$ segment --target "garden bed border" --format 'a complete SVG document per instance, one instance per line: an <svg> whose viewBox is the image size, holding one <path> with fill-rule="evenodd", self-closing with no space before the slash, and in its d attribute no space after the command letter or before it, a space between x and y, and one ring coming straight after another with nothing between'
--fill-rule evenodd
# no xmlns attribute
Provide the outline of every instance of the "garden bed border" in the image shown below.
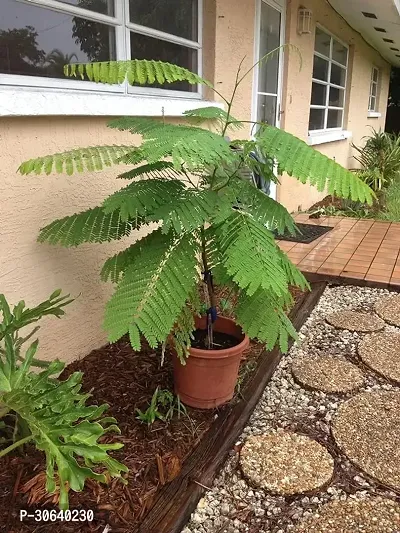
<svg viewBox="0 0 400 533"><path fill-rule="evenodd" d="M163 487L157 495L154 504L139 526L134 526L129 531L133 533L179 533L188 521L200 498L212 483L218 471L243 430L283 355L276 347L273 351L264 351L259 359L255 370L240 394L241 400L220 414L198 445L186 459L178 476L171 482ZM307 293L298 301L290 312L289 317L297 331L300 329L321 297L328 283L325 279L324 281L311 282L311 291Z"/></svg>

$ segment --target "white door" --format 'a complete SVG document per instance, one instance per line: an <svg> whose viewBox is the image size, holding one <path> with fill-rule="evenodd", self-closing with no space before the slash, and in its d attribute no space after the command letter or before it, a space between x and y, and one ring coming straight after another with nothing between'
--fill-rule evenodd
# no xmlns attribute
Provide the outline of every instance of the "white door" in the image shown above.
<svg viewBox="0 0 400 533"><path fill-rule="evenodd" d="M256 67L254 74L253 119L259 122L264 122L280 128L282 75L283 67L283 49ZM285 0L257 0L255 49L256 62L268 53L282 45L284 41ZM270 183L270 195L276 199L276 184Z"/></svg>

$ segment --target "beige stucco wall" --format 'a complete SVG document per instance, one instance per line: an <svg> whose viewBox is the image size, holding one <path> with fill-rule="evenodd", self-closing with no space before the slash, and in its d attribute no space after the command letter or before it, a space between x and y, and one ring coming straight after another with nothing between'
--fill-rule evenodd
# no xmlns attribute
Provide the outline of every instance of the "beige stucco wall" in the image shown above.
<svg viewBox="0 0 400 533"><path fill-rule="evenodd" d="M102 329L104 307L113 287L100 281L99 274L102 265L109 256L123 248L126 242L97 245L90 244L71 249L36 243L39 229L53 220L98 205L104 198L123 185L115 179L119 168L101 172L86 173L75 176L58 175L44 176L22 176L16 173L18 165L24 160L75 148L99 144L122 144L133 141L131 135L106 128L107 119L96 117L36 117L0 118L0 184L1 192L0 215L0 292L5 293L11 302L15 303L23 297L28 305L33 305L46 298L57 287L79 297L67 310L67 316L61 320L45 319L40 334L40 357L52 359L57 357L68 361L85 355L92 349L106 343L106 335ZM205 0L204 73L222 92L228 94L232 91L236 65L242 57L247 56L242 68L250 68L253 56L254 0L244 9L242 3L229 0ZM238 92L234 113L248 120L251 110L251 76ZM204 97L212 98L209 91Z"/></svg>
<svg viewBox="0 0 400 533"><path fill-rule="evenodd" d="M105 128L106 118L92 118L88 120L82 117L22 118L0 118L0 151L1 155L0 178L1 195L0 208L0 289L14 304L23 297L28 305L33 305L46 298L56 287L80 297L67 308L67 316L60 320L52 318L45 319L40 334L40 357L70 360L84 355L93 348L105 343L106 336L101 327L105 301L111 293L111 287L99 280L99 273L103 262L124 243L99 245L90 244L71 249L37 243L36 239L40 228L53 220L97 205L109 194L121 186L114 178L116 170L87 173L80 175L22 176L16 173L19 163L27 159L76 147L100 144L122 144L132 140L132 135Z"/></svg>
<svg viewBox="0 0 400 533"><path fill-rule="evenodd" d="M317 23L350 46L349 68L346 97L347 101L344 128L352 132L353 138L314 146L321 152L348 168L355 168L351 143L362 144L362 137L370 133L370 126L384 129L389 84L390 66L376 51L333 10L325 0L288 0L287 11L286 40L297 47L300 51L302 59L302 66L300 71L297 51L292 50L286 51L284 80L283 119L283 128L303 139L307 139L312 76L315 26ZM300 184L294 179L284 175L278 190L278 198L291 211L306 208L325 196L314 188ZM373 65L379 67L381 71L379 110L382 114L381 118L368 118L368 105L371 73ZM300 5L311 9L313 13L312 34L297 34L297 13Z"/></svg>

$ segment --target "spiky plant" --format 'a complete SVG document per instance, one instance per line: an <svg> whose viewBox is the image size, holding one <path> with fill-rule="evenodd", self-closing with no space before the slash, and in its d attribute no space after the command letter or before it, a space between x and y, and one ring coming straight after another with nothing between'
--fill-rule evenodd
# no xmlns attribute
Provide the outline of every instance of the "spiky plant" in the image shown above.
<svg viewBox="0 0 400 533"><path fill-rule="evenodd" d="M99 243L132 235L132 243L128 248L107 260L100 276L117 284L115 292L106 306L105 327L112 343L128 333L134 350L140 349L142 335L154 347L170 338L182 360L187 355L194 326L193 316L199 309L198 286L205 280L208 290L208 306L209 325L215 318L214 281L232 286L238 293L237 320L247 334L272 348L277 342L286 351L289 337L296 334L284 311L291 301L289 286L307 287L305 279L276 244L272 230L296 232L295 223L285 207L263 193L248 179L249 169L268 179L276 179L270 163L277 161L278 169L331 194L371 203L372 191L356 176L289 133L264 123L256 124L254 138L229 142L227 134L244 126L231 115L232 104L238 88L250 71L242 75L239 69L233 95L229 100L218 93L226 105L226 111L216 106L186 112L186 119L182 125L169 124L162 120L134 117L119 118L110 122L108 127L143 136L140 146L100 146L74 150L27 161L18 168L22 174L65 173L99 170L114 164L134 164L134 168L122 172L118 178L130 181L128 185L104 200L101 206L54 221L40 231L39 241L70 247L86 242ZM65 75L80 76L102 83L161 84L183 81L212 87L210 83L184 68L156 61L134 60L65 66ZM138 239L135 230L148 229L147 235ZM202 123L214 122L213 129L201 128Z"/></svg>

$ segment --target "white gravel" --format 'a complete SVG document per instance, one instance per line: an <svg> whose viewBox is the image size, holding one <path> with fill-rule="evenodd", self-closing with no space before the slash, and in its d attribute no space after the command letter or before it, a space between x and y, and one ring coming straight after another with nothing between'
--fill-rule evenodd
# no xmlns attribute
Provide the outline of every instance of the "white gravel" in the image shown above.
<svg viewBox="0 0 400 533"><path fill-rule="evenodd" d="M327 288L300 332L298 344L292 347L288 355L284 356L251 417L247 426L212 487L200 501L190 521L181 533L289 533L301 517L311 514L323 503L333 500L362 499L372 495L382 495L388 497L397 497L394 493L368 479L342 455L337 451L330 434L330 421L341 403L355 394L337 395L305 390L294 382L291 373L291 364L296 355L317 354L342 355L362 369L365 375L365 385L359 390L397 390L391 385L359 362L356 350L357 343L365 335L354 332L336 330L325 322L325 316L335 311L346 309L373 312L374 303L391 292L381 289L349 286ZM325 445L335 458L336 469L331 486L309 495L302 495L285 498L271 495L267 492L250 486L241 473L238 463L238 450L248 435L261 435L278 428L282 428L305 433ZM393 326L386 326L386 330L393 330Z"/></svg>

